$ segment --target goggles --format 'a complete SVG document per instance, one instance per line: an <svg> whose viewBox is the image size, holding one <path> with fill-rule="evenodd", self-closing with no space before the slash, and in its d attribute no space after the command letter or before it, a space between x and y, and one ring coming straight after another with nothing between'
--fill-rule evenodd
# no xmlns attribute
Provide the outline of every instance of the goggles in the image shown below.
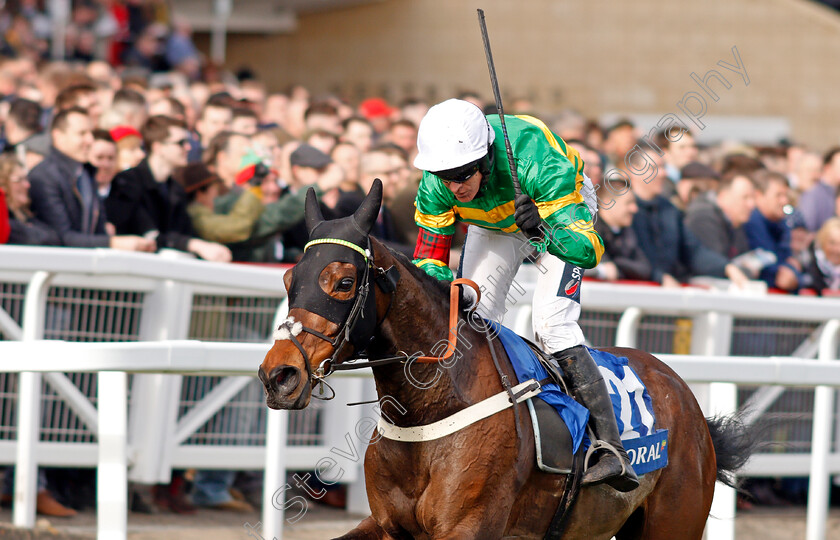
<svg viewBox="0 0 840 540"><path fill-rule="evenodd" d="M473 162L466 165L452 169L432 173L439 178L445 185L449 185L451 183L463 183L467 181L480 170L480 162Z"/></svg>

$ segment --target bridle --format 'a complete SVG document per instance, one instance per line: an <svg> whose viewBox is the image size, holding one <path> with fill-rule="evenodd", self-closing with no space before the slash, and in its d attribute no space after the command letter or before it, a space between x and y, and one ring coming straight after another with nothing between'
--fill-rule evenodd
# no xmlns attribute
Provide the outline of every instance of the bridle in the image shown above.
<svg viewBox="0 0 840 540"><path fill-rule="evenodd" d="M338 358L348 343L369 343L373 336L373 331L382 321L377 321L368 327L372 329L367 336L354 336L354 331L366 316L375 316L375 293L371 296L371 290L374 283L385 293L389 295L389 303L382 320L386 318L393 302L393 296L399 277L399 271L393 266L387 269L374 265L371 244L369 237L365 248L346 240L334 238L322 238L310 241L304 246L304 254L310 247L322 244L331 244L346 247L360 254L364 259L363 271L355 292L354 302L347 317L333 336L329 336L313 328L301 325L298 329L329 343L333 348L333 354L321 362L313 372L309 355L298 340L293 330L297 323L288 318L278 328L288 330L288 337L299 351L303 357L307 372L307 379L311 389L317 384L330 388L332 394L329 398L317 397L317 399L329 400L335 396L335 391L323 380L341 366L343 362ZM357 369L369 366L354 362L352 366L344 369ZM365 364L377 365L384 363L376 359ZM401 355L395 361L403 359ZM302 393L299 400L305 395Z"/></svg>

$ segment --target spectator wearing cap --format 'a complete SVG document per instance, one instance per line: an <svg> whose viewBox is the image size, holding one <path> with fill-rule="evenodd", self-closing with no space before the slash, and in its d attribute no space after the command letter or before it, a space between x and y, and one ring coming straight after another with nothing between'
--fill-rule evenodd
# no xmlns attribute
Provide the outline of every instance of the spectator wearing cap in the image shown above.
<svg viewBox="0 0 840 540"><path fill-rule="evenodd" d="M384 135L390 126L395 110L382 98L374 97L376 98L369 98L361 102L358 109L360 115L370 122L374 130L374 137L377 138Z"/></svg>
<svg viewBox="0 0 840 540"><path fill-rule="evenodd" d="M202 163L193 163L176 171L175 178L183 186L188 198L187 210L196 233L205 240L222 243L230 243L244 241L250 236L255 222L263 210L263 205L258 196L247 189L237 200L228 214L215 213L214 202L219 195L223 185L221 179Z"/></svg>
<svg viewBox="0 0 840 540"><path fill-rule="evenodd" d="M652 265L652 279L666 286L676 286L694 276L727 277L737 284L744 284L747 280L743 272L733 265L724 257L705 247L692 232L683 225L683 213L662 195L665 183L670 182L665 174L663 158L654 151L645 154L644 170L639 170L637 174L629 174L632 192L635 196L639 209L634 217L632 226L638 238L640 247Z"/></svg>
<svg viewBox="0 0 840 540"><path fill-rule="evenodd" d="M749 176L733 171L723 176L717 188L714 198L699 197L691 203L686 214L685 225L705 246L730 260L750 250L750 245L743 227L748 221L755 206L756 185Z"/></svg>
<svg viewBox="0 0 840 540"><path fill-rule="evenodd" d="M584 271L585 275L607 281L624 280L651 280L652 269L651 264L641 248L632 225L634 217L638 210L636 198L628 191L625 182L618 180L605 180L609 183L604 193L616 194L612 196L602 196L599 200L598 218L595 223L595 229L604 241L605 251L598 266Z"/></svg>
<svg viewBox="0 0 840 540"><path fill-rule="evenodd" d="M679 171L680 177L676 184L675 191L675 195L671 198L671 202L681 210L685 211L691 204L696 199L700 197L707 198L711 193L715 192L720 180L720 175L712 168L698 162L691 162L686 165Z"/></svg>
<svg viewBox="0 0 840 540"><path fill-rule="evenodd" d="M374 132L373 127L369 121L362 117L355 116L342 121L343 132L339 138L340 141L352 144L362 153L369 151L373 144ZM415 145L416 143L416 134L415 136Z"/></svg>
<svg viewBox="0 0 840 540"><path fill-rule="evenodd" d="M53 119L50 132L52 147L48 156L37 166L29 172L31 208L35 217L51 226L57 232L64 246L85 247L106 247L136 251L154 251L154 242L135 235L110 236L106 233L104 208L96 193L95 170L88 162L89 154L93 139L91 123L86 111L73 107L58 112Z"/></svg>
<svg viewBox="0 0 840 540"><path fill-rule="evenodd" d="M823 223L836 214L834 202L837 193L840 188L840 147L834 147L825 154L823 161L822 177L818 183L802 194L800 198L798 208L802 212L808 229L814 232L820 229Z"/></svg>
<svg viewBox="0 0 840 540"><path fill-rule="evenodd" d="M186 209L187 198L183 188L172 177L174 170L187 164L188 139L186 127L177 120L166 117L156 116L149 119L143 129L144 143L149 150L148 156L138 166L119 173L113 180L111 191L106 202L109 218L116 228L117 233L140 235L155 240L158 248L167 248L190 252L206 260L221 262L231 261L230 251L222 245L205 241L196 236Z"/></svg>
<svg viewBox="0 0 840 540"><path fill-rule="evenodd" d="M751 249L760 248L773 253L776 258L776 263L763 268L759 277L770 286L789 291L796 291L800 287L802 267L792 256L791 243L791 228L784 208L789 204L789 189L787 179L784 175L765 170L758 170L752 176L756 186L756 206L744 227Z"/></svg>
<svg viewBox="0 0 840 540"><path fill-rule="evenodd" d="M146 156L140 131L129 125L122 125L114 127L110 130L110 134L116 145L117 151L117 170L122 171L136 167Z"/></svg>

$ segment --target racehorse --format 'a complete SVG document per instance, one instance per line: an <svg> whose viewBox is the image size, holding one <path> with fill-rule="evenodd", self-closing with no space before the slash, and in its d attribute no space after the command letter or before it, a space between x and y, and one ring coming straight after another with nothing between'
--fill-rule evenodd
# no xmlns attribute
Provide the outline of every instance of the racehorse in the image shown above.
<svg viewBox="0 0 840 540"><path fill-rule="evenodd" d="M313 191L307 194L305 218L311 239L300 262L283 276L289 296L289 318L280 327L258 373L265 387L267 406L276 409L301 409L308 405L314 389L332 369L351 362L352 352L366 349L379 396L390 396L405 408L391 417L397 427L422 426L437 422L504 390L503 381L516 376L502 348L496 350L481 330L462 323L454 340L448 318L450 297L447 287L369 236L381 203L381 184L377 181L353 216L325 222ZM374 436L365 456L365 477L371 515L340 539L449 539L544 538L570 476L543 473L536 467L534 428L520 417L528 418L525 403L520 403L433 441L405 442ZM705 419L687 384L671 369L650 354L624 347L608 351L626 357L651 394L657 427L670 430L667 467L640 476L641 486L625 494L604 485L582 487L564 520L562 538L596 540L601 539L700 540L710 510L716 478L731 483L731 474L745 463L753 447L740 424L721 419ZM447 353L412 362L403 351L443 351ZM469 315L462 309L457 315L461 322Z"/></svg>

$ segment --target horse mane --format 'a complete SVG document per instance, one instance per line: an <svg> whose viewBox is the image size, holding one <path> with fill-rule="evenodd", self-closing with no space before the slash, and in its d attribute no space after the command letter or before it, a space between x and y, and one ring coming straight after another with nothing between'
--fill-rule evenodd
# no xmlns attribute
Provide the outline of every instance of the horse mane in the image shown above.
<svg viewBox="0 0 840 540"><path fill-rule="evenodd" d="M424 290L429 291L431 295L437 299L448 302L451 282L439 280L429 275L411 261L406 255L391 248L375 238L371 238L372 242L377 244L386 250L416 279L420 282Z"/></svg>

